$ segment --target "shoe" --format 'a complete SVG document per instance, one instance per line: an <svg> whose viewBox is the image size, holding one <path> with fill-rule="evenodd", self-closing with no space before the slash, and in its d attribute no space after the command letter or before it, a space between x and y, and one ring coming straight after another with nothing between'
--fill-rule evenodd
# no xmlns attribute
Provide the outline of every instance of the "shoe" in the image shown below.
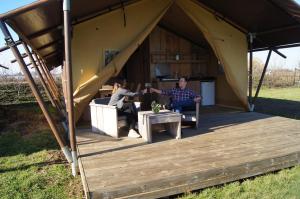
<svg viewBox="0 0 300 199"><path fill-rule="evenodd" d="M140 134L137 133L134 129L130 129L128 135L128 137L133 138L140 138L141 137Z"/></svg>

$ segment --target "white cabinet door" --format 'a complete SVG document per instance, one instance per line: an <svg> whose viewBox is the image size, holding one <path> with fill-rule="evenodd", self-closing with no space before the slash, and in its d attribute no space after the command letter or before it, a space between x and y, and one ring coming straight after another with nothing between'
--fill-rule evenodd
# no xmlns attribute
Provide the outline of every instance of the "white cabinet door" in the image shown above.
<svg viewBox="0 0 300 199"><path fill-rule="evenodd" d="M202 97L201 104L202 106L215 105L215 82L213 81L209 81L211 82L201 82L201 93Z"/></svg>

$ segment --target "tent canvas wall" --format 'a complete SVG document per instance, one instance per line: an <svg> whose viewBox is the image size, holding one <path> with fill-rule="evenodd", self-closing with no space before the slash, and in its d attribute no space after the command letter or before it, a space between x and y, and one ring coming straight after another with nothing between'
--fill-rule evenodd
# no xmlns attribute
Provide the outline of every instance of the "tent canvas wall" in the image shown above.
<svg viewBox="0 0 300 199"><path fill-rule="evenodd" d="M143 0L125 7L125 10L119 9L74 26L72 44L73 70L73 85L75 89L74 96L76 119L78 119L89 102L101 87L109 78L118 74L126 62L138 47L151 32L170 8L175 4L180 7L189 18L193 21L197 28L201 31L224 68L226 79L235 94L245 109L248 109L247 94L247 42L246 35L224 21L220 20L193 1L149 0ZM119 51L118 55L105 67L103 57L105 49L114 49ZM122 18L125 11L126 19ZM126 20L126 25L123 21Z"/></svg>

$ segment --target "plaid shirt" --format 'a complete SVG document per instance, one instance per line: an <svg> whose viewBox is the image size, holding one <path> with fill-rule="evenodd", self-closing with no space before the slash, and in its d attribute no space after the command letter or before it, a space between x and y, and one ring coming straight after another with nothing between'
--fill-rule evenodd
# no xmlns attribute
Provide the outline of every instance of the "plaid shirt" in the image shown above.
<svg viewBox="0 0 300 199"><path fill-rule="evenodd" d="M161 95L167 95L172 97L173 101L174 102L178 102L185 101L196 98L197 97L196 93L190 89L184 88L186 89L175 88L171 88L173 89L163 90L162 91Z"/></svg>

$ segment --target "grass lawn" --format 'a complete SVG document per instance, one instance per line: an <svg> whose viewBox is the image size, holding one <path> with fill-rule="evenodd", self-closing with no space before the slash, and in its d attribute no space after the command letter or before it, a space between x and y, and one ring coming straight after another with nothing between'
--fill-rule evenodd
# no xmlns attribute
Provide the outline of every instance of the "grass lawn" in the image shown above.
<svg viewBox="0 0 300 199"><path fill-rule="evenodd" d="M277 173L273 173L261 176L251 179L247 179L243 181L230 183L223 186L208 188L197 193L193 193L180 197L184 199L300 199L300 166L298 166L293 168L280 171ZM263 88L261 91L257 101L255 111L273 115L276 115L288 117L296 119L300 119L300 88L289 88L271 89Z"/></svg>
<svg viewBox="0 0 300 199"><path fill-rule="evenodd" d="M6 199L25 198L57 199L70 198L82 198L82 187L80 177L72 178L70 167L64 158L38 108L29 105L24 107L13 107L11 111L7 113L8 125L4 128L0 129L0 198Z"/></svg>
<svg viewBox="0 0 300 199"><path fill-rule="evenodd" d="M275 88L271 89L265 88L263 88L260 90L259 97L265 98L269 98L285 100L298 101L300 102L300 88Z"/></svg>

